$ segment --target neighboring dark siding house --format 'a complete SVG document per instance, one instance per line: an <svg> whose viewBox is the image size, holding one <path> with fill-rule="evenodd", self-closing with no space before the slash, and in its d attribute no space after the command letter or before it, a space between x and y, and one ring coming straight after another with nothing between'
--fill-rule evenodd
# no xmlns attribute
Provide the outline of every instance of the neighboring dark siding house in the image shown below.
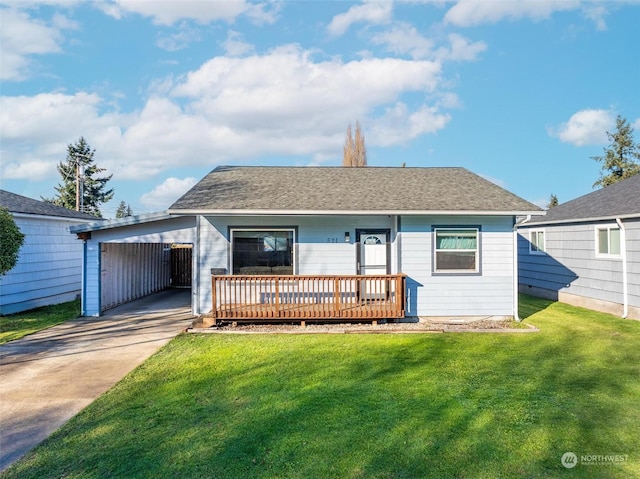
<svg viewBox="0 0 640 479"><path fill-rule="evenodd" d="M11 213L17 225L25 236L25 241L19 253L19 258L15 267L0 279L0 314L6 315L34 308L73 300L80 294L82 273L82 243L69 234L69 227L97 219L93 216L71 210L6 191L0 189L0 205Z"/></svg>
<svg viewBox="0 0 640 479"><path fill-rule="evenodd" d="M520 291L531 294L635 319L640 319L640 174L616 183L550 209L545 217L524 222L518 226L519 236L519 273Z"/></svg>

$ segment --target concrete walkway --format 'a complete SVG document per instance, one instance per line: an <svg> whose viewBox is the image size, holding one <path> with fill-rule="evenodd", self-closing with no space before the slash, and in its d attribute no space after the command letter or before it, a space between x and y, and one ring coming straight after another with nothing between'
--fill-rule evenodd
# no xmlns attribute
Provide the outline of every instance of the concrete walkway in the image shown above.
<svg viewBox="0 0 640 479"><path fill-rule="evenodd" d="M0 346L0 470L4 469L37 445L179 333L189 326L191 319L190 290L168 290L116 308L97 318L79 318Z"/></svg>

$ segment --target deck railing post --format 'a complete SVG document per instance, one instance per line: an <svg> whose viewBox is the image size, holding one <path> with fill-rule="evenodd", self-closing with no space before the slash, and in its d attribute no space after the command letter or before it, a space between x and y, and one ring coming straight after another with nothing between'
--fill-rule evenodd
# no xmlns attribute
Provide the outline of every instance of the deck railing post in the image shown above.
<svg viewBox="0 0 640 479"><path fill-rule="evenodd" d="M217 305L216 284L216 280L215 276L212 276L212 308L211 317L208 321L204 315L203 318L203 327L215 326L217 323Z"/></svg>
<svg viewBox="0 0 640 479"><path fill-rule="evenodd" d="M396 279L396 299L397 315L404 315L405 305L405 279L404 275L399 275Z"/></svg>
<svg viewBox="0 0 640 479"><path fill-rule="evenodd" d="M279 287L280 279L279 277L275 277L275 317L281 317L280 305L279 294Z"/></svg>
<svg viewBox="0 0 640 479"><path fill-rule="evenodd" d="M335 277L334 282L334 308L336 316L336 317L340 317L341 316L340 311L341 313L341 297L340 299L341 294L340 287L340 279Z"/></svg>

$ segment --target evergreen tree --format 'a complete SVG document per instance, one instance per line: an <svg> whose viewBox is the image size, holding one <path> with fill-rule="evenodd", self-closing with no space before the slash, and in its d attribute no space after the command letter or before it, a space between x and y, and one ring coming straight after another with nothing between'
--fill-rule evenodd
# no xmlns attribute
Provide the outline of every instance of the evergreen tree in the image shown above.
<svg viewBox="0 0 640 479"><path fill-rule="evenodd" d="M62 178L62 182L54 188L58 194L52 199L42 199L56 205L85 212L98 217L102 217L99 207L110 200L114 195L113 189L105 190L107 183L113 175L98 177L106 170L95 165L93 157L95 153L82 136L74 144L68 144L66 162L60 162L57 168ZM78 175L79 179L80 191L77 195Z"/></svg>
<svg viewBox="0 0 640 479"><path fill-rule="evenodd" d="M24 235L16 224L12 216L6 208L0 207L0 277L9 271L14 268L18 260L19 250L24 242Z"/></svg>
<svg viewBox="0 0 640 479"><path fill-rule="evenodd" d="M364 136L361 129L360 123L356 120L356 125L355 138L352 134L351 124L348 125L343 152L343 161L342 165L348 167L363 167L367 166L367 157Z"/></svg>
<svg viewBox="0 0 640 479"><path fill-rule="evenodd" d="M551 194L550 197L547 207L549 209L554 207L559 205L557 204L559 204L557 196L555 194Z"/></svg>
<svg viewBox="0 0 640 479"><path fill-rule="evenodd" d="M123 201L121 201L116 211L115 217L118 218L122 218L130 216L133 216L133 212L130 206Z"/></svg>
<svg viewBox="0 0 640 479"><path fill-rule="evenodd" d="M604 155L591 157L597 161L603 163L600 179L593 184L594 189L597 186L605 187L612 184L640 173L640 143L634 143L633 133L633 129L627 120L618 115L616 122L616 130L614 133L606 132L610 143L609 148L604 148Z"/></svg>

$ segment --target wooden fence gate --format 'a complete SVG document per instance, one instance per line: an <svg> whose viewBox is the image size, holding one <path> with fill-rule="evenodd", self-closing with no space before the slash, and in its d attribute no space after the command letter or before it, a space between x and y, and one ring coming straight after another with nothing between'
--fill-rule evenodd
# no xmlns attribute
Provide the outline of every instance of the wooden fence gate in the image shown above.
<svg viewBox="0 0 640 479"><path fill-rule="evenodd" d="M179 288L190 288L192 285L192 245L188 244L173 244L171 247L171 286Z"/></svg>

